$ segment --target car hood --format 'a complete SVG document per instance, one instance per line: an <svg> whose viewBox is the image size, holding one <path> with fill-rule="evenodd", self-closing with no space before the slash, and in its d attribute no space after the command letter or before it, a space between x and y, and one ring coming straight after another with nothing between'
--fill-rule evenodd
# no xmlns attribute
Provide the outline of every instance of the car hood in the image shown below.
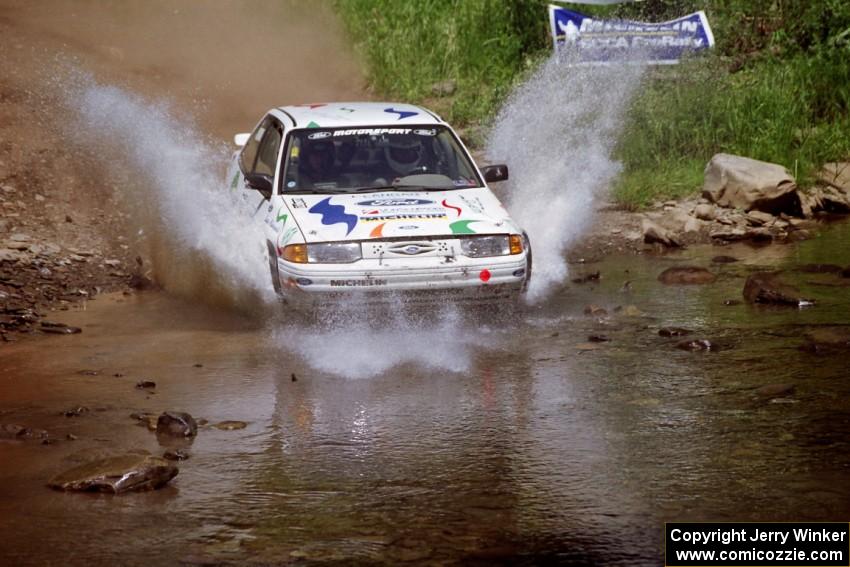
<svg viewBox="0 0 850 567"><path fill-rule="evenodd" d="M498 199L486 187L443 191L397 191L369 193L318 195L284 195L284 202L307 242L338 241L396 237L412 237L490 233L517 233L518 229Z"/></svg>

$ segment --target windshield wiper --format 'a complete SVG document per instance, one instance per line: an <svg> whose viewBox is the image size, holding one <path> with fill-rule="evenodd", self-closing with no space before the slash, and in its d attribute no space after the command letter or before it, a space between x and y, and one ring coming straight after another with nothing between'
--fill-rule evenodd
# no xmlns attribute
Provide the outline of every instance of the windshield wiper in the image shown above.
<svg viewBox="0 0 850 567"><path fill-rule="evenodd" d="M397 185L392 187L397 191L444 191L457 189L457 187L441 187L421 185Z"/></svg>
<svg viewBox="0 0 850 567"><path fill-rule="evenodd" d="M296 194L317 194L340 193L345 193L350 192L346 189L331 188L323 189L310 189L305 188L301 189L296 189L283 192L287 195Z"/></svg>

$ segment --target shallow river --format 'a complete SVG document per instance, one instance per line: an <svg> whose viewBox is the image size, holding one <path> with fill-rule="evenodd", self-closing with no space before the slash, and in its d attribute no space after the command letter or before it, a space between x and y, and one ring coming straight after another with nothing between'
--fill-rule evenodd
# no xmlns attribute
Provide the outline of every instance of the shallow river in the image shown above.
<svg viewBox="0 0 850 567"><path fill-rule="evenodd" d="M662 522L680 520L847 520L850 502L850 382L847 354L818 355L800 349L809 333L850 324L850 287L836 275L795 272L794 266L821 261L850 266L850 223L830 225L821 237L798 245L698 247L665 256L625 256L573 267L573 277L600 270L601 281L568 286L506 326L450 313L434 319L355 322L329 331L277 318L253 317L154 292L96 298L80 310L56 314L56 320L83 327L83 334L26 341L0 349L0 421L47 429L56 443L0 441L0 565L88 565L410 563L443 564L660 564ZM182 410L209 421L242 420L249 426L234 432L202 427L175 479L163 490L119 496L59 493L45 487L52 475L91 458L140 449L162 454L157 438L129 416L140 411ZM747 273L771 267L788 268L786 277L819 303L806 309L757 308L723 301L739 300ZM666 266L686 264L706 266L720 275L715 283L702 286L664 286L655 279ZM724 347L716 352L687 352L674 347L680 339L659 337L659 327L684 326ZM757 387L793 382L794 394L772 400L756 395ZM605 318L585 316L582 309L591 302L609 310ZM157 382L153 393L134 388L142 378ZM713 265L712 256L733 255L741 262ZM81 405L90 410L73 418L62 413ZM611 340L592 344L587 337L602 334Z"/></svg>

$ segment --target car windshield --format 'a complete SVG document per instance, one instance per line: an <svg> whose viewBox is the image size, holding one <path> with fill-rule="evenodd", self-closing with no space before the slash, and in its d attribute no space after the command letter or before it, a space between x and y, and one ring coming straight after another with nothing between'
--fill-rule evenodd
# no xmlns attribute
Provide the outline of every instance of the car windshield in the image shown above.
<svg viewBox="0 0 850 567"><path fill-rule="evenodd" d="M344 128L329 129L317 128L295 130L290 133L285 152L281 191L287 193L308 192L366 192L378 190L447 190L482 186L474 167L447 127L431 126Z"/></svg>

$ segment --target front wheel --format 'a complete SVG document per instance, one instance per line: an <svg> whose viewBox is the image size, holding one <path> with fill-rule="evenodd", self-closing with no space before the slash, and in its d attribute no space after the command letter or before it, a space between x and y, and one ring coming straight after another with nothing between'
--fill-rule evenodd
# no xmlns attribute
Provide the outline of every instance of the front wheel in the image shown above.
<svg viewBox="0 0 850 567"><path fill-rule="evenodd" d="M523 236L524 244L527 250L527 256L526 277L522 287L522 292L523 294L527 292L531 277L532 273L532 251L529 238L527 232L523 232Z"/></svg>
<svg viewBox="0 0 850 567"><path fill-rule="evenodd" d="M278 297L282 297L282 290L279 273L277 265L277 256L274 247L270 242L267 241L268 257L271 279L274 290Z"/></svg>

